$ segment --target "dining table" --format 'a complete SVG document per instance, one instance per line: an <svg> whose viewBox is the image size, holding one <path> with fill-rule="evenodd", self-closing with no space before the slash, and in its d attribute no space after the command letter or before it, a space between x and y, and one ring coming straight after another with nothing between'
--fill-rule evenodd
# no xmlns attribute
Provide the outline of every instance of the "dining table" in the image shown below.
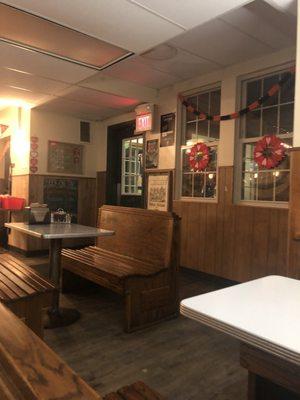
<svg viewBox="0 0 300 400"><path fill-rule="evenodd" d="M47 319L45 322L45 328L53 328L65 326L72 324L80 318L80 314L77 309L71 308L60 307L61 275L62 275L61 260L61 252L63 241L63 239L86 238L94 238L104 236L109 236L114 235L114 231L107 230L73 223L61 223L39 224L28 224L24 222L10 222L5 224L6 228L20 232L26 235L46 240L47 238L49 241L49 279L53 282L57 289L53 299L52 307L47 311Z"/></svg>
<svg viewBox="0 0 300 400"><path fill-rule="evenodd" d="M240 344L240 364L248 370L248 400L300 400L300 280L274 275L264 277L182 300L180 307L181 314L198 322L229 335L239 340Z"/></svg>

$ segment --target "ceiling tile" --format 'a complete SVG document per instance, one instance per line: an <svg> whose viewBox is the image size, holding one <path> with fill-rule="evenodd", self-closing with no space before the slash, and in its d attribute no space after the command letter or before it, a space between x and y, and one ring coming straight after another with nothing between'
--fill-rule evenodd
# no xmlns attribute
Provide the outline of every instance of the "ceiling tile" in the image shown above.
<svg viewBox="0 0 300 400"><path fill-rule="evenodd" d="M40 93L28 91L21 90L16 87L11 87L0 84L0 92L1 94L0 99L0 103L7 102L7 104L10 104L14 102L26 103L31 106L33 106L37 104L48 100L51 96Z"/></svg>
<svg viewBox="0 0 300 400"><path fill-rule="evenodd" d="M85 88L80 88L74 87L67 91L69 92L63 94L62 98L75 99L77 101L88 104L93 105L97 107L107 107L113 109L123 109L124 107L128 108L129 107L133 107L140 102L136 99L135 99L113 95L108 93L101 92L96 90Z"/></svg>
<svg viewBox="0 0 300 400"><path fill-rule="evenodd" d="M103 107L97 107L78 101L73 101L69 99L63 98L57 98L53 100L40 106L36 107L36 109L41 110L60 113L74 116L78 118L94 120L100 120L121 113L117 110Z"/></svg>
<svg viewBox="0 0 300 400"><path fill-rule="evenodd" d="M272 48L248 36L220 19L216 19L191 30L170 41L171 44L175 46L188 51L219 64L225 66L256 57L272 51Z"/></svg>
<svg viewBox="0 0 300 400"><path fill-rule="evenodd" d="M216 0L212 0L205 2L205 7L202 0L158 0L129 0L133 3L139 4L172 21L189 29L202 24L227 12L235 8L243 6L245 4L250 2L252 0L228 0L224 1Z"/></svg>
<svg viewBox="0 0 300 400"><path fill-rule="evenodd" d="M0 66L7 67L34 74L43 77L70 83L74 83L84 79L95 74L95 70L81 66L49 56L15 46L0 41Z"/></svg>
<svg viewBox="0 0 300 400"><path fill-rule="evenodd" d="M150 66L159 71L169 74L174 75L182 79L187 79L193 76L206 73L221 67L217 64L211 62L193 54L191 54L181 49L174 48L173 49L175 53L175 56L165 59L153 59L151 55L152 52L142 55L137 58L137 61ZM162 51L157 54L163 55L164 51L164 47L169 45L160 45L154 49L154 53L158 49L162 48Z"/></svg>
<svg viewBox="0 0 300 400"><path fill-rule="evenodd" d="M163 87L169 86L181 80L181 78L172 75L164 72L159 71L150 66L144 63L140 62L138 58L133 58L114 65L106 69L102 74L122 79L155 89L159 89Z"/></svg>
<svg viewBox="0 0 300 400"><path fill-rule="evenodd" d="M253 7L249 8L244 7L232 12L227 14L220 19L228 23L247 34L253 37L266 44L274 49L280 49L284 47L292 46L291 38L289 32L286 32L286 24L282 24L282 28L279 30L272 26L269 21L265 19L264 15L262 14L260 10ZM295 34L296 32L296 22L295 25Z"/></svg>
<svg viewBox="0 0 300 400"><path fill-rule="evenodd" d="M123 0L84 0L53 0L49 1L31 0L7 0L3 2L15 6L64 25L121 47L137 53L144 51L161 43L183 32L182 28L130 2Z"/></svg>
<svg viewBox="0 0 300 400"><path fill-rule="evenodd" d="M0 67L0 84L7 86L13 86L21 88L35 92L47 94L56 94L61 91L66 89L69 85L62 82L59 82L32 75L32 74L23 73L18 71L10 70L4 67Z"/></svg>

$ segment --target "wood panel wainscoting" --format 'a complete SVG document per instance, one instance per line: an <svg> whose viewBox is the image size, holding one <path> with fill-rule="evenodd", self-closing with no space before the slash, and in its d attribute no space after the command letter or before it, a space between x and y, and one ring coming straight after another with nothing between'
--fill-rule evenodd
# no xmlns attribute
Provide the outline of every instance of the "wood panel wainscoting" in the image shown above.
<svg viewBox="0 0 300 400"><path fill-rule="evenodd" d="M96 178L92 178L68 176L40 175L34 175L12 176L12 195L25 198L27 204L34 202L44 203L44 179L51 177L60 179L73 179L78 180L78 223L91 226L96 226L97 220L96 195ZM10 246L21 250L29 254L42 250L47 250L49 247L48 241L34 238L15 231L10 233L9 238L9 244ZM66 240L64 245L68 246L87 245L94 242L89 239L73 239L71 240ZM23 213L12 213L12 222L23 221Z"/></svg>
<svg viewBox="0 0 300 400"><path fill-rule="evenodd" d="M173 209L181 218L181 266L241 282L271 274L288 275L287 261L288 229L288 209L233 204L233 167L220 167L218 181L218 202L182 201L174 201Z"/></svg>

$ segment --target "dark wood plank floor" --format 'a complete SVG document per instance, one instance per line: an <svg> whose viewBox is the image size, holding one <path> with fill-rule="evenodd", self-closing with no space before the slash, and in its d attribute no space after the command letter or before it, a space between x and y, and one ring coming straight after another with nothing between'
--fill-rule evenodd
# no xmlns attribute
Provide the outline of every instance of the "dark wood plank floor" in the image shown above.
<svg viewBox="0 0 300 400"><path fill-rule="evenodd" d="M122 308L120 300L117 296L100 288L93 288L81 293L74 293L62 297L62 305L78 308L83 316L78 322L69 327L45 331L45 340L67 363L101 394L107 393L121 386L138 380L142 380L165 395L169 400L246 400L246 371L239 366L238 353L238 343L230 337L183 317L165 322L143 331L129 334L122 333ZM181 297L183 298L217 289L225 286L230 283L214 278L185 271L181 271ZM47 271L46 259L24 259L29 265L33 265L40 271Z"/></svg>

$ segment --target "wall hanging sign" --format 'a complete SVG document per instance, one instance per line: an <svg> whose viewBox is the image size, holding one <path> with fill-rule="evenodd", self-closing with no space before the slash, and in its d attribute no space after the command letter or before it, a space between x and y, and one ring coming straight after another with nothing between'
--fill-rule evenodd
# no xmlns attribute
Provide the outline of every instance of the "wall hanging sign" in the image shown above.
<svg viewBox="0 0 300 400"><path fill-rule="evenodd" d="M139 133L147 131L152 131L153 129L154 115L154 111L155 107L154 104L146 103L148 104L142 104L140 105L135 108L136 116L136 126L135 133Z"/></svg>
<svg viewBox="0 0 300 400"><path fill-rule="evenodd" d="M167 114L161 115L160 128L161 135L160 142L160 147L164 147L171 146L174 144L175 122L175 113L169 113Z"/></svg>
<svg viewBox="0 0 300 400"><path fill-rule="evenodd" d="M71 174L83 174L83 158L84 146L70 143L66 143L53 141L48 141L48 172L54 173Z"/></svg>
<svg viewBox="0 0 300 400"><path fill-rule="evenodd" d="M37 137L32 136L30 139L30 172L33 173L37 173L38 171L38 142L39 138Z"/></svg>
<svg viewBox="0 0 300 400"><path fill-rule="evenodd" d="M150 172L146 174L146 208L150 210L165 211L171 211L172 195L172 171L168 170L164 171L160 171Z"/></svg>
<svg viewBox="0 0 300 400"><path fill-rule="evenodd" d="M147 140L146 145L146 169L157 168L158 168L159 154L159 140L157 139L153 139L155 140Z"/></svg>
<svg viewBox="0 0 300 400"><path fill-rule="evenodd" d="M284 158L286 154L285 148L281 140L275 135L266 135L256 143L254 150L254 159L258 165L259 169L271 169L277 167Z"/></svg>
<svg viewBox="0 0 300 400"><path fill-rule="evenodd" d="M207 166L210 160L210 154L209 147L204 143L201 142L196 144L191 148L191 150L189 154L189 162L191 170L196 172L203 171Z"/></svg>
<svg viewBox="0 0 300 400"><path fill-rule="evenodd" d="M44 183L43 188L44 196L43 200L49 207L50 211L55 211L62 207L66 211L72 215L72 222L77 222L78 206L78 179L54 178L50 177L48 178L44 178Z"/></svg>

